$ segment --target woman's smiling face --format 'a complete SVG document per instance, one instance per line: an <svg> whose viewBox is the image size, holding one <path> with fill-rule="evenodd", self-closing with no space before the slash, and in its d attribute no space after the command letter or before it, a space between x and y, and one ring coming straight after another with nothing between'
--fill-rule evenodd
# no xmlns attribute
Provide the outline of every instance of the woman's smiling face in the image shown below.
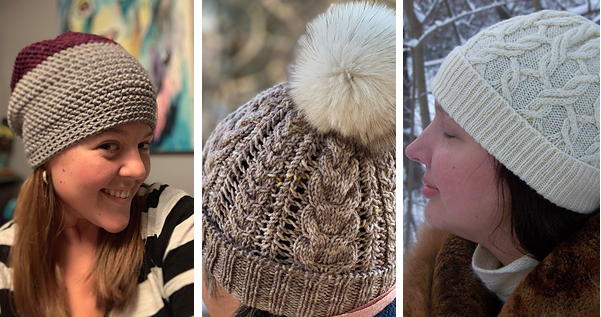
<svg viewBox="0 0 601 317"><path fill-rule="evenodd" d="M49 170L54 188L67 218L67 222L84 220L111 233L117 233L126 228L129 222L131 201L140 186L148 176L150 171L150 159L148 149L148 145L152 139L151 127L144 123L134 122L121 125L106 130L100 134L87 138L63 151L51 159L45 166Z"/></svg>
<svg viewBox="0 0 601 317"><path fill-rule="evenodd" d="M429 199L425 207L425 216L428 223L439 229L478 243L487 242L493 232L498 228L501 221L502 214L501 210L502 202L499 198L500 189L498 185L496 170L496 159L483 148L454 121L442 108L437 101L435 118L419 137L406 148L406 155L411 159L426 165L426 171L423 178L425 186L423 190L424 196ZM505 205L509 206L508 200Z"/></svg>

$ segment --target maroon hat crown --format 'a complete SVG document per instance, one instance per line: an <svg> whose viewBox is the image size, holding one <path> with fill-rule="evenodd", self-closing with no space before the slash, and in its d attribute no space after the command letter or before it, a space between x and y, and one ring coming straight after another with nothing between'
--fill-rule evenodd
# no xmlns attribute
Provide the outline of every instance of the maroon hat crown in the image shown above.
<svg viewBox="0 0 601 317"><path fill-rule="evenodd" d="M31 70L51 56L58 52L78 45L90 43L101 43L105 42L117 44L116 42L104 37L92 34L72 32L68 32L58 36L57 38L34 43L20 51L16 58L10 86L12 92L20 79Z"/></svg>

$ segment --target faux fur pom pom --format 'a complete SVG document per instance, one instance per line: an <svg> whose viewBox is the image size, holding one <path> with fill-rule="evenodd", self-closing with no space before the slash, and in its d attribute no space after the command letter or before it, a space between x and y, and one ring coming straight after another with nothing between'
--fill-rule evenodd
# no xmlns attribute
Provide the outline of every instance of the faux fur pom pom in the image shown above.
<svg viewBox="0 0 601 317"><path fill-rule="evenodd" d="M336 131L345 136L354 139L373 151L393 149L395 145L396 118L396 19L394 11L382 5L359 2L354 2L333 6L325 13L319 16L307 26L307 33L299 41L300 48L297 61L292 70L290 78L291 93L295 102L314 126L322 132Z"/></svg>

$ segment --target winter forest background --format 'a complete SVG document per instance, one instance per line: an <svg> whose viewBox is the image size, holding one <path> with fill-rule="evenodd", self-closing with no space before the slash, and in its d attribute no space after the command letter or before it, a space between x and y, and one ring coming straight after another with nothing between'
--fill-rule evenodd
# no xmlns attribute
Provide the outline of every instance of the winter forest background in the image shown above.
<svg viewBox="0 0 601 317"><path fill-rule="evenodd" d="M430 92L429 85L444 58L454 47L462 44L481 30L500 21L519 15L524 15L540 10L549 9L570 11L583 16L599 24L599 0L542 0L498 1L491 4L491 0L404 0L403 6L403 153L406 146L413 141L430 122L434 113L434 99ZM415 240L415 232L424 221L423 212L426 200L421 193L424 168L421 164L415 163L403 155L403 252L407 251Z"/></svg>

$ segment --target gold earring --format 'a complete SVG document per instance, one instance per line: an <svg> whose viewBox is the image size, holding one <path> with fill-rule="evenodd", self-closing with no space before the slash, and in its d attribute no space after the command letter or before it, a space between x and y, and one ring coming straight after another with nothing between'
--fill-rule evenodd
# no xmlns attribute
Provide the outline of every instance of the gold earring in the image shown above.
<svg viewBox="0 0 601 317"><path fill-rule="evenodd" d="M42 174L43 181L47 186L48 184L46 172L46 170L44 170Z"/></svg>

